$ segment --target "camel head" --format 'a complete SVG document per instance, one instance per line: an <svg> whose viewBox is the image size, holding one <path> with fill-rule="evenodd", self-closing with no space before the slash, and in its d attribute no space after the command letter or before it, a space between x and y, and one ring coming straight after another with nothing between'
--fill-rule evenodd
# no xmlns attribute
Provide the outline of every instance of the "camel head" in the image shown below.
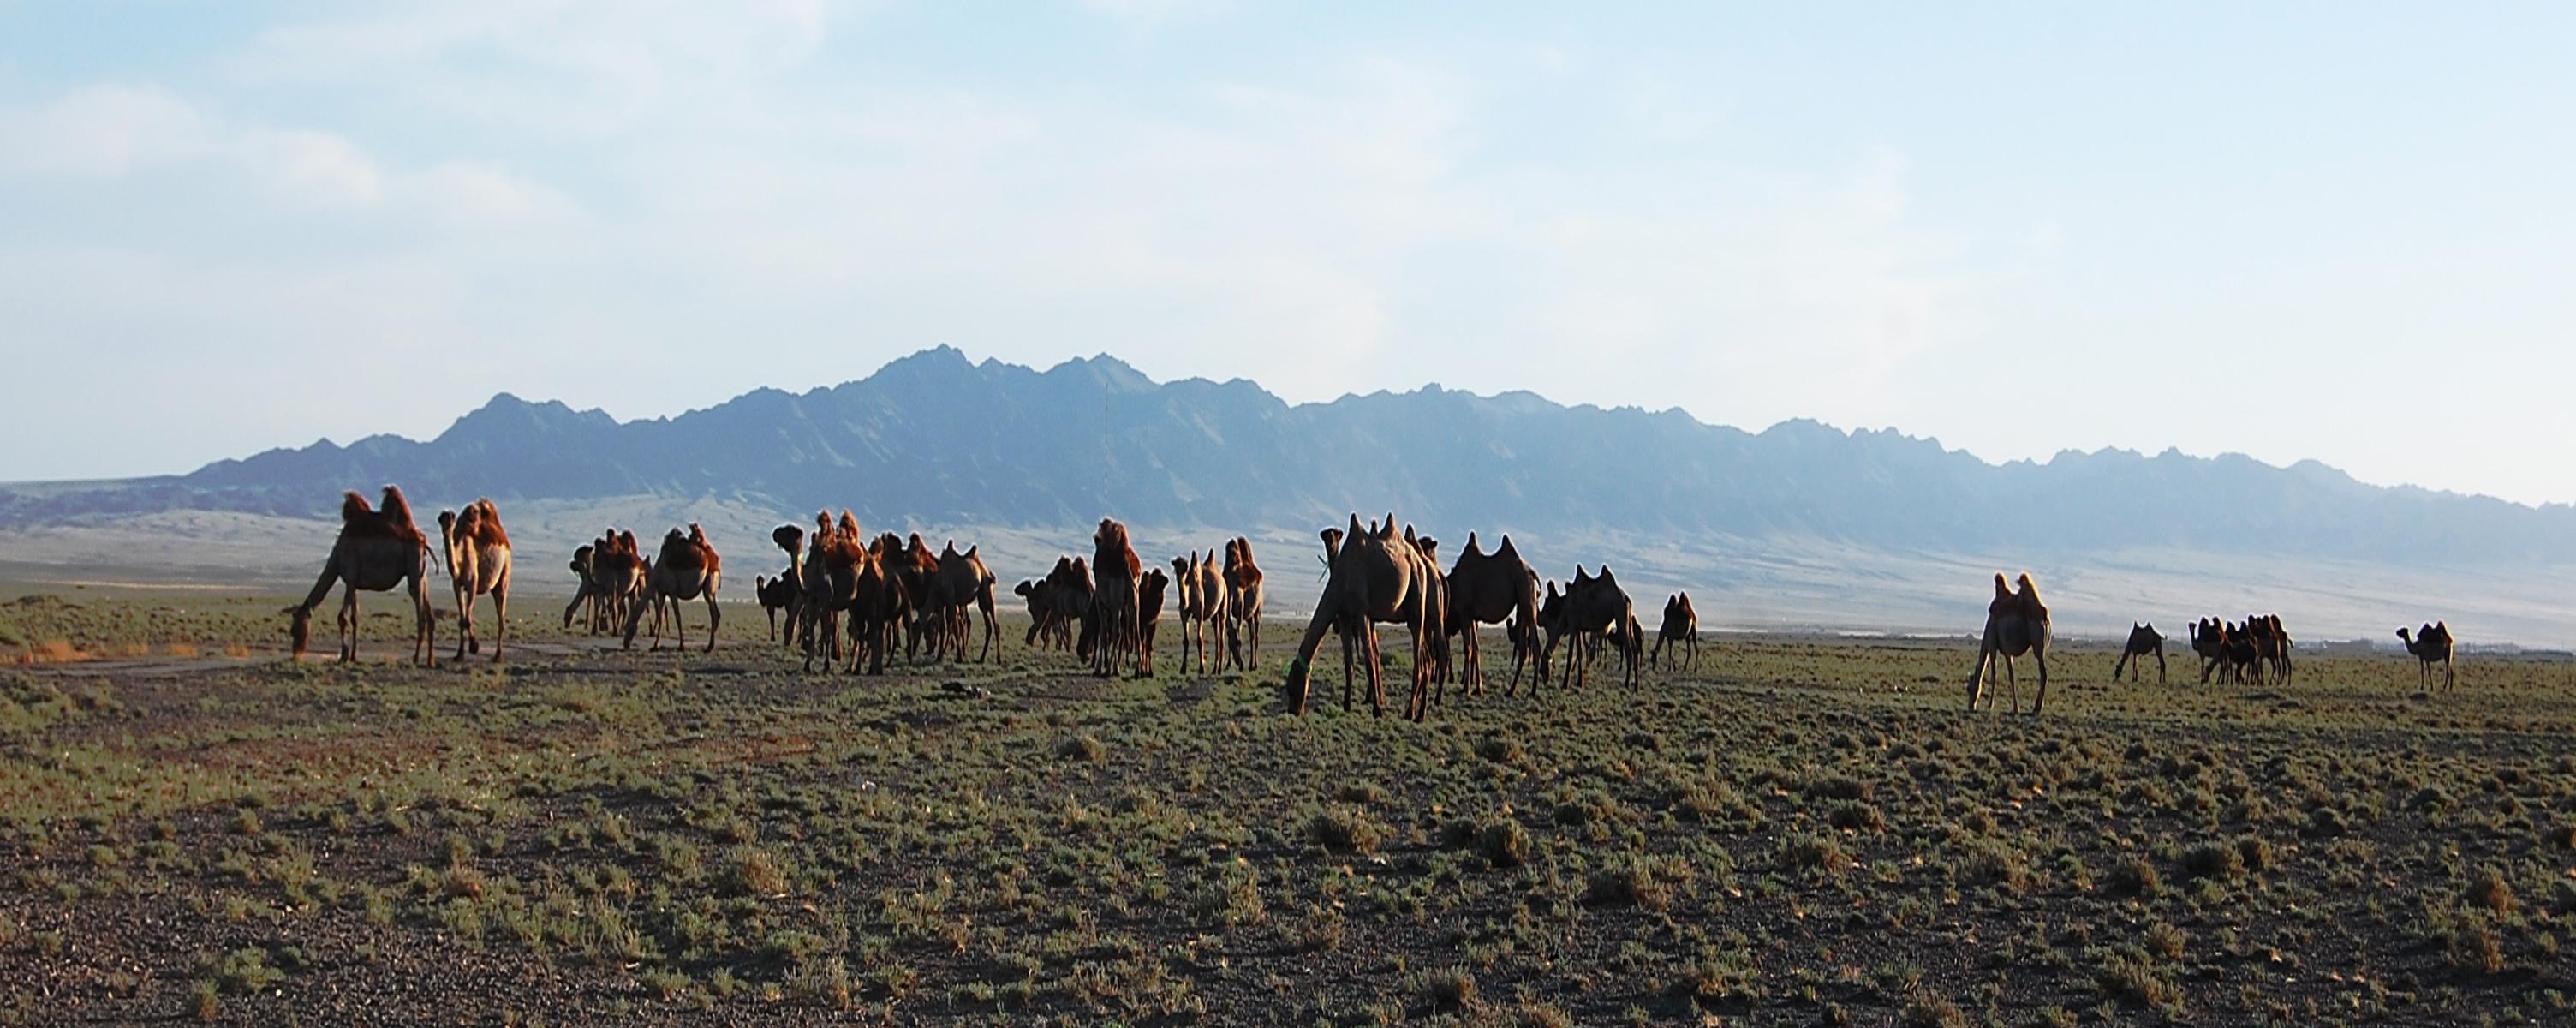
<svg viewBox="0 0 2576 1028"><path fill-rule="evenodd" d="M293 657L299 660L304 656L309 642L312 608L298 604L284 608L283 612L291 616L289 631Z"/></svg>
<svg viewBox="0 0 2576 1028"><path fill-rule="evenodd" d="M792 558L802 547L805 535L804 531L796 525L781 525L773 530L772 536L773 542Z"/></svg>
<svg viewBox="0 0 2576 1028"><path fill-rule="evenodd" d="M459 520L455 511L442 509L437 516L436 520L440 528L442 541L452 541L455 534L454 530ZM470 515L474 509L468 506L467 510Z"/></svg>
<svg viewBox="0 0 2576 1028"><path fill-rule="evenodd" d="M1036 584L1033 580L1022 580L1013 589L1014 595L1029 596L1035 591Z"/></svg>

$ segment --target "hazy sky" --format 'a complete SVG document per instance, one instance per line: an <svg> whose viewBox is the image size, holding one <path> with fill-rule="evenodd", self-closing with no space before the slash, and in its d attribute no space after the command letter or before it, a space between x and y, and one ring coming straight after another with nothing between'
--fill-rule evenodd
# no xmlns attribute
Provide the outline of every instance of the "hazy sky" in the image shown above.
<svg viewBox="0 0 2576 1028"><path fill-rule="evenodd" d="M1525 387L1562 401L1671 407L1754 430L1790 416L1928 435L1995 460L2106 446L2328 461L2360 476L2537 501L2576 501L2570 371L2576 356L2576 5L2151 4L1347 5L1120 0L1070 4L440 3L395 5L0 3L0 339L13 379L0 415L0 480L180 472L215 458L384 430L425 438L501 389L637 418L710 405L754 387L835 384L933 343L1037 366L1106 350L1158 377L1250 377L1295 401L1436 382L1485 393Z"/></svg>

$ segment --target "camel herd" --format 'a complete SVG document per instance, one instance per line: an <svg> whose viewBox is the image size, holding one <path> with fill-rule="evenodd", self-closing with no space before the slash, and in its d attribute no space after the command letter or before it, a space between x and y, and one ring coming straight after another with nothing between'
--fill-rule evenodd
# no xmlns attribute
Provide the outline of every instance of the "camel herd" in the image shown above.
<svg viewBox="0 0 2576 1028"><path fill-rule="evenodd" d="M1383 716L1387 702L1377 625L1401 625L1413 644L1405 717L1421 721L1454 679L1471 696L1485 691L1479 628L1498 625L1514 660L1505 695L1516 694L1526 675L1534 690L1555 668L1560 689L1583 687L1594 662L1616 653L1621 682L1631 690L1669 648L1678 667L1697 667L1699 622L1687 592L1668 595L1650 652L1631 598L1607 565L1544 584L1507 535L1488 553L1473 532L1446 572L1438 565L1438 541L1388 517L1363 524L1355 513L1344 526L1321 529L1324 588L1285 674L1288 707L1302 715L1308 702L1310 665L1328 632L1342 642L1344 710L1364 672L1371 708ZM772 640L801 651L805 663L880 674L899 648L905 660L990 660L997 656L996 580L975 547L931 549L920 534L865 536L847 511L817 513L812 530L783 524L771 533L787 562L778 576L754 576ZM1150 674L1167 596L1179 623L1178 659L1198 672L1257 669L1265 580L1246 536L1169 559L1170 571L1145 567L1121 522L1104 517L1093 532L1091 556L1064 555L1045 576L1016 584L1030 618L1023 644L1071 653L1097 675ZM492 598L495 662L506 643L512 545L489 498L438 515L439 541L434 550L398 487L386 486L375 506L355 491L343 495L341 528L308 597L287 609L294 655L307 650L311 617L335 586L345 587L338 617L341 660L357 659L356 593L402 589L415 607L414 663L435 666L435 619L426 582L443 557L457 603L459 661L483 648L473 610L480 597ZM579 585L563 623L621 637L628 649L647 627L657 651L666 630L686 650L683 604L700 600L708 613L704 651L712 651L720 620L721 559L697 523L669 529L656 553L645 556L633 531L611 529L575 551L569 566ZM2000 672L2019 711L2016 660L2031 656L2039 674L2032 714L2045 707L2050 613L2029 573L2012 582L1998 572L1966 698L1972 713ZM2189 644L2202 660L2201 682L2289 682L2293 643L2279 615L2250 615L2239 623L2203 617L2190 625ZM2454 685L2453 640L2445 622L2397 631L2425 681ZM2164 636L2150 624L2135 622L2112 672L2114 679L2151 656L2165 677Z"/></svg>

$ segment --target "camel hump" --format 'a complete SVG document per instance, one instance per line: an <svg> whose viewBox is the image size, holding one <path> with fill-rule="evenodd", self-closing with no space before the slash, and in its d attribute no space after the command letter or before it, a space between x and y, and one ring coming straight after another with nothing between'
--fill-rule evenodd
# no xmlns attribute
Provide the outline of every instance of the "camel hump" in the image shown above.
<svg viewBox="0 0 2576 1028"><path fill-rule="evenodd" d="M342 511L344 522L354 522L373 515L374 511L362 494L353 490L344 492Z"/></svg>

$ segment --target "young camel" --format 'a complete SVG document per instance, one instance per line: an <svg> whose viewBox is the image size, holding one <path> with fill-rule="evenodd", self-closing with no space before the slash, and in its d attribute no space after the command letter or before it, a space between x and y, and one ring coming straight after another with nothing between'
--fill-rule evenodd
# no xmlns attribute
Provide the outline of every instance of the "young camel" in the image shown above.
<svg viewBox="0 0 2576 1028"><path fill-rule="evenodd" d="M679 614L678 603L703 598L710 619L704 652L712 652L722 616L716 597L720 583L720 556L708 543L699 525L692 522L685 534L675 527L668 532L646 579L646 603L656 607L668 603L679 648L685 653L685 619ZM642 604L629 611L624 637L624 646L630 650L643 613ZM655 652L662 648L658 630L652 648Z"/></svg>
<svg viewBox="0 0 2576 1028"><path fill-rule="evenodd" d="M1664 607L1662 620L1653 651L1649 656L1649 663L1659 664L1660 656L1668 643L1673 645L1677 655L1677 665L1687 670L1695 670L1699 638L1695 610L1686 592L1678 592L1669 597Z"/></svg>
<svg viewBox="0 0 2576 1028"><path fill-rule="evenodd" d="M343 524L313 588L301 603L283 609L290 617L290 636L294 658L301 660L309 641L311 615L335 585L346 586L338 620L341 662L357 661L357 591L390 591L399 583L414 602L416 619L413 663L435 667L434 614L426 586L431 550L399 488L387 485L382 492L382 510L371 509L362 495L353 491L345 493L342 510Z"/></svg>
<svg viewBox="0 0 2576 1028"><path fill-rule="evenodd" d="M1248 538L1240 536L1226 544L1222 574L1231 599L1227 617L1227 637L1231 662L1237 669L1257 670L1263 599L1263 574L1255 562Z"/></svg>
<svg viewBox="0 0 2576 1028"><path fill-rule="evenodd" d="M1439 631L1438 623L1425 617L1429 607L1425 579L1430 572L1417 549L1396 539L1392 515L1373 531L1363 531L1354 513L1346 530L1326 529L1324 535L1328 552L1328 578L1313 617L1288 668L1285 686L1291 713L1304 714L1308 697L1310 662L1326 631L1343 631L1345 662L1345 710L1349 709L1352 672L1350 664L1354 639L1364 649L1373 711L1382 717L1386 704L1374 623L1406 624L1415 642L1414 689L1406 715L1419 722L1426 713L1429 671L1427 634Z"/></svg>
<svg viewBox="0 0 2576 1028"><path fill-rule="evenodd" d="M2045 656L2050 637L2049 615L2037 592L2032 577L2026 572L2018 577L2018 592L2007 587L2004 575L1998 571L1994 578L1995 593L1981 639L1978 661L1968 684L1968 711L1974 712L1986 686L1991 680L1991 668L2000 663L2013 690L2012 707L2018 712L2018 687L2012 661L2025 653L2037 660L2040 675L2038 691L2031 713L2035 716L2043 709L2048 679Z"/></svg>
<svg viewBox="0 0 2576 1028"><path fill-rule="evenodd" d="M1149 677L1153 674L1153 661L1163 599L1172 580L1159 569L1152 569L1142 574L1137 584L1137 599L1138 619L1137 630L1138 676Z"/></svg>
<svg viewBox="0 0 2576 1028"><path fill-rule="evenodd" d="M473 615L474 598L488 594L493 600L496 639L492 662L500 663L507 635L506 617L511 566L511 546L492 501L484 497L464 507L461 514L442 510L437 518L458 608L460 631L455 659L462 661L469 652L479 652L479 638Z"/></svg>
<svg viewBox="0 0 2576 1028"><path fill-rule="evenodd" d="M2134 674L2141 676L2145 657L2152 655L2158 664L2160 684L2166 680L2166 667L2164 651L2164 637L2149 623L2133 623L2133 628L2124 645L2123 652L2115 663L2113 679L2119 681L2124 670L2132 668L2131 661L2135 659Z"/></svg>

